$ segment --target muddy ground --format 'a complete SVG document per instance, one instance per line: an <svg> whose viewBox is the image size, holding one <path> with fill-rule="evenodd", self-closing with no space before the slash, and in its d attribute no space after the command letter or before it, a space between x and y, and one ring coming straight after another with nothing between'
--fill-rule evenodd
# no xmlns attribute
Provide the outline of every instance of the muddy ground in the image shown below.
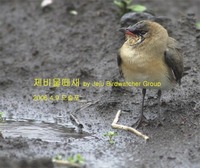
<svg viewBox="0 0 200 168"><path fill-rule="evenodd" d="M151 125L138 129L151 139L147 143L141 138L129 132L114 130L119 134L114 138L115 144L111 145L103 135L109 131L113 131L111 124L118 109L128 112L122 114L119 122L130 126L135 122L139 114L141 99L141 89L136 89L132 92L120 88L104 87L83 87L82 82L106 81L123 80L120 79L116 61L117 51L121 44L121 34L117 31L120 27L120 18L118 14L118 9L114 6L112 1L77 0L73 1L67 0L56 1L51 7L44 10L40 8L41 0L0 0L0 110L3 114L4 122L0 123L0 128L3 136L0 140L0 168L34 167L53 167L50 159L59 154L65 158L80 153L85 159L86 167L91 168L146 168L165 167L195 168L200 167L200 68L199 56L200 52L200 33L195 27L195 19L200 20L200 12L198 8L200 4L197 0L190 1L186 0L170 1L157 0L153 1L144 0L140 1L134 1L147 6L148 10L154 13L160 22L167 28L171 35L179 41L183 49L185 70L181 87L177 87L170 91L164 92L162 98L162 109L165 119L161 128ZM48 79L61 78L80 79L81 86L63 86L55 88L51 86L33 86L36 78ZM157 106L156 91L148 91L145 103L145 115L152 120L157 117ZM79 134L77 129L70 119L70 113L74 114L83 126L83 134ZM62 100L61 95L74 96L79 95L79 101ZM46 95L48 100L36 100L38 95ZM79 15L69 15L70 9L75 9ZM59 100L49 100L51 96L60 96Z"/></svg>

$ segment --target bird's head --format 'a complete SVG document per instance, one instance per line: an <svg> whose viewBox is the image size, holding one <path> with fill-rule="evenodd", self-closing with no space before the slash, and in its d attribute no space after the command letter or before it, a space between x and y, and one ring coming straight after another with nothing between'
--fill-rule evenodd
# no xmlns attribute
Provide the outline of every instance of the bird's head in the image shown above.
<svg viewBox="0 0 200 168"><path fill-rule="evenodd" d="M161 42L166 39L167 39L168 35L166 29L159 24L155 22L147 20L144 20L137 23L126 28L122 28L121 31L123 31L125 34L127 40L130 45L137 46L141 44L144 45L152 43L152 44L156 42Z"/></svg>

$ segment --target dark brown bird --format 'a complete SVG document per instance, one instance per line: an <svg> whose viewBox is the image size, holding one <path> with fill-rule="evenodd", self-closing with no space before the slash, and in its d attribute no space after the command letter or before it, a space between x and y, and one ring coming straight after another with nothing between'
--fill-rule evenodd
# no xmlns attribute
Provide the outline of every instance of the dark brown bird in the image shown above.
<svg viewBox="0 0 200 168"><path fill-rule="evenodd" d="M122 74L126 81L133 82L138 82L140 83L139 87L141 87L143 96L142 99L142 104L140 116L139 120L137 122L137 127L141 125L142 122L146 120L143 114L144 100L146 92L146 89L158 89L159 110L160 112L160 106L161 90L166 89L170 89L174 87L176 83L181 84L181 80L183 72L183 62L181 50L176 40L168 36L167 30L159 24L155 22L145 20L139 22L134 25L127 28L122 29L125 34L126 39L119 51L118 60L118 64L120 69L120 73Z"/></svg>

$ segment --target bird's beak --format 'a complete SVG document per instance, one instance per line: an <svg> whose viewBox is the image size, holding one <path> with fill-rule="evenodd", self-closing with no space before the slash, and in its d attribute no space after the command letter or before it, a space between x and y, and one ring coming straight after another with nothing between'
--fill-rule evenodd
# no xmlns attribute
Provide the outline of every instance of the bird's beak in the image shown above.
<svg viewBox="0 0 200 168"><path fill-rule="evenodd" d="M126 31L132 32L132 33L136 31L136 27L135 26L131 26L131 27L126 28Z"/></svg>
<svg viewBox="0 0 200 168"><path fill-rule="evenodd" d="M130 31L132 31L132 29L128 28L121 28L118 30L122 32L122 33L130 35L135 37L136 35Z"/></svg>

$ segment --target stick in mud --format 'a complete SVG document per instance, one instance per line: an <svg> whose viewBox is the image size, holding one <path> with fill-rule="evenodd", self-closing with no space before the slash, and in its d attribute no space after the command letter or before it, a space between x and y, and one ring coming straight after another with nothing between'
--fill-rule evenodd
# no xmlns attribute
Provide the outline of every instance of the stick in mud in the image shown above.
<svg viewBox="0 0 200 168"><path fill-rule="evenodd" d="M76 127L77 125L78 131L78 133L82 134L83 133L82 128L83 130L83 126L73 114L70 114L70 118L72 122Z"/></svg>
<svg viewBox="0 0 200 168"><path fill-rule="evenodd" d="M120 113L121 115L121 110L118 110L118 111L114 119L112 125L111 123L112 128L119 129L132 132L133 133L145 139L146 140L150 139L149 138L149 137L143 134L137 130L131 127L130 127L123 125L117 124L117 123L119 119Z"/></svg>

